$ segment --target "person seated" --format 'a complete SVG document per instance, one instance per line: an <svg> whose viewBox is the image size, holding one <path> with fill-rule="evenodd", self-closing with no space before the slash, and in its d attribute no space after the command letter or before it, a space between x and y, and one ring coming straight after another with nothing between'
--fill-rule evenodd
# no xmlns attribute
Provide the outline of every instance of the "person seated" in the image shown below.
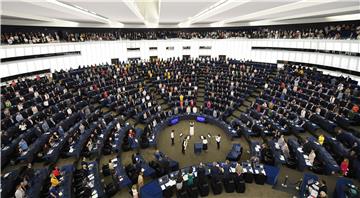
<svg viewBox="0 0 360 198"><path fill-rule="evenodd" d="M222 166L222 172L224 177L228 177L230 174L230 166L229 162L230 164L229 160L226 160L224 164Z"/></svg>
<svg viewBox="0 0 360 198"><path fill-rule="evenodd" d="M83 162L82 163L81 169L77 170L77 172L76 177L78 178L82 178L86 177L89 173L88 172L88 168L86 163L85 161Z"/></svg>
<svg viewBox="0 0 360 198"><path fill-rule="evenodd" d="M181 170L179 170L176 180L176 188L177 190L181 190L183 187L183 178Z"/></svg>
<svg viewBox="0 0 360 198"><path fill-rule="evenodd" d="M128 133L129 138L134 138L136 134L133 129L130 129Z"/></svg>
<svg viewBox="0 0 360 198"><path fill-rule="evenodd" d="M162 155L162 153L158 150L156 150L154 154L156 159L160 161L161 161Z"/></svg>
<svg viewBox="0 0 360 198"><path fill-rule="evenodd" d="M219 117L218 116L218 112L215 110L213 110L213 115L211 115L215 118Z"/></svg>
<svg viewBox="0 0 360 198"><path fill-rule="evenodd" d="M311 148L311 143L307 140L309 139L305 139L305 143L303 145L303 151L306 153L310 153L312 149Z"/></svg>
<svg viewBox="0 0 360 198"><path fill-rule="evenodd" d="M112 161L113 160L109 159L108 168L109 166L110 173L114 173L115 168L114 164L115 165Z"/></svg>
<svg viewBox="0 0 360 198"><path fill-rule="evenodd" d="M51 173L50 177L52 178L50 180L51 184L52 187L57 187L60 183L60 182L56 176L52 173Z"/></svg>
<svg viewBox="0 0 360 198"><path fill-rule="evenodd" d="M61 174L60 170L58 166L55 166L53 170L52 169L52 174L58 179L60 179L61 175Z"/></svg>
<svg viewBox="0 0 360 198"><path fill-rule="evenodd" d="M290 155L290 151L288 146L286 142L285 143L281 148L281 150L285 158L285 159L289 159L291 156Z"/></svg>
<svg viewBox="0 0 360 198"><path fill-rule="evenodd" d="M318 138L318 143L321 145L323 145L325 138L323 134L320 134Z"/></svg>
<svg viewBox="0 0 360 198"><path fill-rule="evenodd" d="M284 146L285 143L286 145L284 135L281 135L277 142L278 143L280 148Z"/></svg>
<svg viewBox="0 0 360 198"><path fill-rule="evenodd" d="M188 174L187 175L188 179L187 182L187 186L189 186L189 187L193 185L194 183L194 175L192 171L192 168L190 168Z"/></svg>
<svg viewBox="0 0 360 198"><path fill-rule="evenodd" d="M188 106L186 108L186 113L189 114L191 113L191 108L192 107Z"/></svg>
<svg viewBox="0 0 360 198"><path fill-rule="evenodd" d="M132 163L135 164L140 163L141 162L139 157L137 156L140 155L139 152L135 152L137 153L133 153L132 156Z"/></svg>
<svg viewBox="0 0 360 198"><path fill-rule="evenodd" d="M271 165L273 165L275 161L273 156L272 153L271 149L269 148L268 147L266 144L262 144L261 153L262 160L260 161L262 161L266 164Z"/></svg>
<svg viewBox="0 0 360 198"><path fill-rule="evenodd" d="M311 150L309 156L308 155L309 162L312 166L314 163L315 157L316 159L316 154L314 150Z"/></svg>
<svg viewBox="0 0 360 198"><path fill-rule="evenodd" d="M26 190L21 182L19 185L17 185L15 193L15 198L25 198L26 196Z"/></svg>
<svg viewBox="0 0 360 198"><path fill-rule="evenodd" d="M195 115L198 111L197 107L195 106L193 106L192 111Z"/></svg>
<svg viewBox="0 0 360 198"><path fill-rule="evenodd" d="M213 164L210 169L211 177L213 179L218 180L221 174L222 170L217 162L213 162Z"/></svg>
<svg viewBox="0 0 360 198"><path fill-rule="evenodd" d="M256 163L257 165L260 161L259 157L256 155L255 155L250 158L250 162L252 165L253 167Z"/></svg>
<svg viewBox="0 0 360 198"><path fill-rule="evenodd" d="M50 197L53 198L60 198L61 196L59 191L57 187L55 186L50 186L49 191Z"/></svg>
<svg viewBox="0 0 360 198"><path fill-rule="evenodd" d="M29 162L26 168L23 173L24 177L27 178L32 178L35 174L35 172L33 168L32 169L32 164L30 163Z"/></svg>
<svg viewBox="0 0 360 198"><path fill-rule="evenodd" d="M242 174L243 172L243 168L240 163L237 162L235 168L235 177L236 175L235 179L237 179L242 180L243 176Z"/></svg>
<svg viewBox="0 0 360 198"><path fill-rule="evenodd" d="M197 178L199 183L203 183L201 182L205 181L206 177L204 164L201 162L200 162L199 166L197 168Z"/></svg>
<svg viewBox="0 0 360 198"><path fill-rule="evenodd" d="M24 154L28 149L29 148L27 143L26 140L23 139L22 138L18 144L19 148L19 152L22 154Z"/></svg>
<svg viewBox="0 0 360 198"><path fill-rule="evenodd" d="M320 180L319 183L319 193L324 192L326 196L327 192L327 188L326 181L324 180Z"/></svg>

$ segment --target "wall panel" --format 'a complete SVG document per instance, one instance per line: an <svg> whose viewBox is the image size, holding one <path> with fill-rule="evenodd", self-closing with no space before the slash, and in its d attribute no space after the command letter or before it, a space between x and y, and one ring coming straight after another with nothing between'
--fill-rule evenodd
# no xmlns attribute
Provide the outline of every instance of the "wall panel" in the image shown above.
<svg viewBox="0 0 360 198"><path fill-rule="evenodd" d="M47 58L40 60L35 59L24 61L9 62L2 64L1 77L34 71L40 69L50 69L54 70L67 69L81 65L97 64L106 62L110 63L111 58L119 58L120 61L125 61L129 58L134 57L140 57L147 60L151 56L157 56L161 58L181 57L184 55L191 55L194 59L200 55L210 55L215 58L221 55L225 55L229 58L244 59L250 59L254 61L276 63L277 60L284 60L301 62L340 67L345 69L360 70L360 65L359 57L340 55L330 55L318 53L302 52L295 52L272 50L252 50L252 46L263 47L281 47L321 49L349 51L354 52L360 52L359 47L360 41L354 40L334 40L290 39L237 39L202 39L184 40L180 39L164 40L152 40L130 41L126 40L114 41L105 41L74 43L61 43L30 45L16 45L10 46L2 45L0 48L0 54L1 58L5 58L24 55L31 55L43 53L52 53L68 51L81 51L81 55L61 57ZM126 51L130 47L138 47L141 51ZM212 46L211 50L205 49L199 49L200 46ZM169 46L174 46L174 50L165 50ZM182 46L190 46L190 50L184 50ZM149 47L157 47L157 50L149 50Z"/></svg>

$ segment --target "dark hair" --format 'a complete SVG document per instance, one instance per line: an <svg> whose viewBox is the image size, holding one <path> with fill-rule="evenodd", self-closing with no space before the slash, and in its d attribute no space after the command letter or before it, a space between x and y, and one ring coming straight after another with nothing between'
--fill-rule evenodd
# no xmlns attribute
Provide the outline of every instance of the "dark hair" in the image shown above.
<svg viewBox="0 0 360 198"><path fill-rule="evenodd" d="M177 176L177 180L180 180L182 181L183 177L182 179L182 171L180 170L179 169ZM180 179L180 178L181 178L181 179Z"/></svg>

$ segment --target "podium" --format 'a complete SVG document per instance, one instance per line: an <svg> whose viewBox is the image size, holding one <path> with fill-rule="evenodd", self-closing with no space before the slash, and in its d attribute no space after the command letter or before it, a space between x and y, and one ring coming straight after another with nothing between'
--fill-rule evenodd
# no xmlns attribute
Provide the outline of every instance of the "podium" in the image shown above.
<svg viewBox="0 0 360 198"><path fill-rule="evenodd" d="M194 153L196 154L200 154L202 150L202 146L203 147L202 143L194 143Z"/></svg>

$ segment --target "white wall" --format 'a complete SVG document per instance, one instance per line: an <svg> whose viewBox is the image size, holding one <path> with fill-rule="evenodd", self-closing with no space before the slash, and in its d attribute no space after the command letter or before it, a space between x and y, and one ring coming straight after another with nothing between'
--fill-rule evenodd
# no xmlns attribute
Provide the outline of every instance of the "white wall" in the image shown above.
<svg viewBox="0 0 360 198"><path fill-rule="evenodd" d="M276 63L277 60L282 60L311 63L344 68L356 71L360 71L360 58L351 56L304 52L292 52L273 50L251 50L251 46L264 47L283 47L300 48L321 49L356 52L360 54L360 41L351 40L319 40L297 39L202 39L197 39L189 40L175 39L173 40L149 40L131 41L127 40L117 41L101 41L78 43L61 43L26 45L2 45L0 48L0 57L5 58L17 56L70 51L81 51L81 55L76 55L60 57L36 59L24 61L16 61L2 64L1 67L0 77L4 77L43 69L59 70L77 66L110 62L111 58L118 58L122 61L126 61L128 58L139 57L143 59L149 59L150 56L158 56L159 58L180 57L183 55L191 55L191 57L197 57L200 55L209 55L213 57L218 57L218 55L226 55L227 57L239 59L250 59L254 61ZM200 46L212 46L212 50L204 49L199 49ZM140 51L127 51L127 48L140 48ZM190 50L184 50L182 46L191 46ZM165 50L170 46L174 47L174 50ZM149 47L157 47L157 50L149 50Z"/></svg>

